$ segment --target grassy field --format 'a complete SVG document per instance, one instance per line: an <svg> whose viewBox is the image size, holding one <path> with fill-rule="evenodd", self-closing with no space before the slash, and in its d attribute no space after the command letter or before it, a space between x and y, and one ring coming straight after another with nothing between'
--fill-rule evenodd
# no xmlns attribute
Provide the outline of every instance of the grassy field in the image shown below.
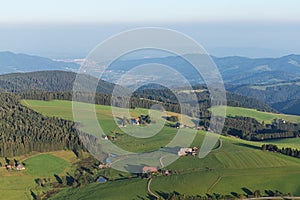
<svg viewBox="0 0 300 200"><path fill-rule="evenodd" d="M15 159L26 164L25 170L19 171L9 171L4 168L0 168L0 194L7 199L32 199L30 194L30 190L36 191L37 184L35 182L35 178L49 178L54 179L54 173L60 175L64 173L64 171L68 169L72 163L77 161L77 159L73 152L69 151L56 151L52 152L48 152L45 154L43 153L33 152L29 154L15 157L8 159ZM1 163L4 163L4 158L0 158Z"/></svg>
<svg viewBox="0 0 300 200"><path fill-rule="evenodd" d="M137 152L144 152L158 149L162 146L164 146L169 143L177 132L177 129L166 126L154 136L149 138L139 138L131 136L127 134L120 136L121 140L114 141L115 144L124 149L128 151ZM23 100L22 103L27 106L47 116L53 116L58 117L69 120L73 120L72 111L72 101L49 101ZM111 135L114 133L124 133L124 131L119 128L112 116L111 106L95 105L97 118L100 125L106 135ZM92 106L84 103L80 103L78 107L82 107L81 113L83 120L83 131L85 131L96 136L101 137L101 135L97 127L95 127L93 123L91 123L90 117L92 110ZM135 108L137 109L131 109L130 113L132 117L137 117L142 114L148 114L148 109ZM122 113L124 113L127 109L119 109L118 112L120 113L119 117L122 117ZM142 131L139 132L143 135L143 131L142 127L133 127ZM173 113L167 112L167 114L172 115L178 115L177 113ZM124 130L128 130L133 126L129 126L131 127L124 128Z"/></svg>
<svg viewBox="0 0 300 200"><path fill-rule="evenodd" d="M195 157L182 157L166 168L177 173L168 177L164 176L155 177L152 182L151 186L151 190L157 194L162 196L166 193L176 191L180 193L192 195L200 194L213 193L232 194L233 192L238 193L245 193L249 190L253 191L259 189L262 193L266 190L289 192L295 195L300 195L300 187L299 183L300 175L300 160L295 158L271 152L264 152L260 150L262 143L258 142L244 141L234 137L227 137L221 136L222 142L222 148L212 151L209 155L202 159ZM146 179L132 179L129 180L109 182L105 184L92 184L86 187L64 190L52 199L82 199L86 198L91 199L101 198L106 199L147 199ZM124 135L115 143L120 146L134 149L134 146L128 144L134 144L138 150L149 150L157 148L172 138L173 134L172 129L165 127L162 132L151 138L145 139L139 139ZM49 116L55 116L67 119L72 119L71 106L71 102L61 101L53 101L49 102L35 101L23 101L23 104L28 106L39 112ZM251 109L229 107L227 111L227 115L236 115L253 117L260 121L270 122L275 118L281 118L298 123L300 118L296 116L285 115L261 112ZM106 119L105 131L112 131L117 126L112 119L109 107L97 105L96 108L98 118ZM286 147L300 148L300 139L296 138L294 139L288 139L272 141L267 142ZM199 146L203 140L206 133L200 131L197 135L193 145ZM143 109L130 111L137 115L141 112L146 112Z"/></svg>
<svg viewBox="0 0 300 200"><path fill-rule="evenodd" d="M260 122L264 121L266 123L271 123L273 119L278 119L280 118L290 122L299 123L300 123L300 116L292 115L280 114L264 112L258 111L254 109L243 108L239 107L233 107L227 106L226 113L227 116L242 116L254 118ZM211 109L211 110L218 114L220 109L219 107L215 107Z"/></svg>
<svg viewBox="0 0 300 200"><path fill-rule="evenodd" d="M166 168L177 173L168 177L164 176L154 177L151 186L151 190L157 194L162 196L166 193L170 193L174 191L184 194L191 195L195 195L199 194L204 195L208 193L229 194L235 193L246 194L247 190L253 191L258 189L264 194L266 189L274 192L277 190L288 193L289 192L295 195L300 195L299 179L300 177L300 160L295 158L290 157L271 152L264 152L259 149L260 143L250 142L245 142L241 140L222 136L223 145L221 149L211 152L207 157L200 159L197 157L182 157ZM102 197L106 197L113 200L138 199L147 199L146 183L146 179L133 179L133 180L110 182L106 184L92 184L87 187L72 189L63 191L52 199L82 199L86 198L95 199ZM198 139L203 139L204 133L200 132Z"/></svg>
<svg viewBox="0 0 300 200"><path fill-rule="evenodd" d="M24 163L27 168L27 172L32 175L37 176L45 177L46 176L52 176L55 174L59 174L63 173L66 168L69 167L70 163L63 159L49 154L42 154L30 158L24 161Z"/></svg>

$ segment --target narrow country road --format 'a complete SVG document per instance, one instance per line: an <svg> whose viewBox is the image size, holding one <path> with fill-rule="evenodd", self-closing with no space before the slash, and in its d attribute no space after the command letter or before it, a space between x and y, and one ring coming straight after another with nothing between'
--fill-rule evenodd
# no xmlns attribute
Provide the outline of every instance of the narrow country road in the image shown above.
<svg viewBox="0 0 300 200"><path fill-rule="evenodd" d="M155 194L151 191L150 186L152 181L152 177L151 176L148 180L147 185L147 190L149 194L153 196L157 199L161 198Z"/></svg>

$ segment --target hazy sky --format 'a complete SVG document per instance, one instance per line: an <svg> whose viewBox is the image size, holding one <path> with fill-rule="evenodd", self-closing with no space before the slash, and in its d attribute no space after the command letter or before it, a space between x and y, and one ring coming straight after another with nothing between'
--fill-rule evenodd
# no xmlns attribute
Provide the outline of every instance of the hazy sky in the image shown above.
<svg viewBox="0 0 300 200"><path fill-rule="evenodd" d="M299 16L300 0L188 0L186 1L180 0L103 0L32 0L2 0L0 10L0 22L51 22L55 23L70 22L104 22L108 23L115 22L182 22L239 21L243 20L258 21L300 21Z"/></svg>
<svg viewBox="0 0 300 200"><path fill-rule="evenodd" d="M300 11L300 0L190 0L186 1L180 0L107 0L103 1L91 0L8 0L0 0L0 51L7 50L59 58L74 57L83 57L96 45L113 34L132 28L144 26L156 26L170 28L180 31L194 38L200 43L212 54L221 56L228 55L240 55L261 57L266 56L278 56L291 53L300 54Z"/></svg>

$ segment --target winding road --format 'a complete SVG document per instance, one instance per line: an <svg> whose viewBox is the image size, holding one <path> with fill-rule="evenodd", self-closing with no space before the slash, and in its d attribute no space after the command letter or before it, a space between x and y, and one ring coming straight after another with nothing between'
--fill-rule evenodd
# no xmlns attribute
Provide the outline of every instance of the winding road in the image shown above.
<svg viewBox="0 0 300 200"><path fill-rule="evenodd" d="M157 199L160 199L160 197L151 191L150 186L152 181L152 177L151 176L148 180L147 185L147 190L149 194L153 196Z"/></svg>

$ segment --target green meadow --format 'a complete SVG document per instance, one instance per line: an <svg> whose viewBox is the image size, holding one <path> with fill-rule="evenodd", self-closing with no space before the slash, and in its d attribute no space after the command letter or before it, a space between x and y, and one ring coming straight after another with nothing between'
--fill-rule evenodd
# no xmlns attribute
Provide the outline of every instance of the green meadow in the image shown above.
<svg viewBox="0 0 300 200"><path fill-rule="evenodd" d="M270 190L274 192L277 190L295 195L300 195L299 178L300 180L300 159L295 158L271 152L264 152L260 150L262 143L258 142L245 141L234 137L230 137L220 136L222 143L221 149L217 147L204 158L195 157L189 156L185 157L181 157L173 163L165 168L174 171L171 176L162 176L154 177L151 186L151 190L162 197L167 193L175 191L184 194L191 195L212 193L231 194L237 193L241 194L245 194L249 191L260 190L264 195L266 190ZM110 181L104 184L92 184L86 187L67 189L59 193L52 199L95 199L99 198L108 199L146 199L148 196L146 188L146 179L134 179L118 181ZM141 151L146 151L156 149L170 140L174 135L174 130L168 127L164 127L161 132L153 137L145 139L123 135L114 144L131 149ZM49 101L51 102L26 100L21 103L47 116L54 116L72 120L72 115L71 102L63 101ZM235 115L253 117L260 121L271 122L272 119L281 118L291 121L298 122L300 117L295 116L260 112L252 109L227 107L227 115ZM98 120L105 119L104 131L110 132L118 129L116 124L111 116L110 107L106 106L96 105L96 109ZM298 143L300 139L296 138L294 139L288 139L272 141L267 143L275 143L279 146L300 148ZM199 131L196 136L193 145L200 146L207 133ZM134 116L147 111L143 109L131 110Z"/></svg>
<svg viewBox="0 0 300 200"><path fill-rule="evenodd" d="M258 121L260 122L271 123L273 119L280 119L280 118L290 122L299 123L300 123L300 116L292 115L281 114L273 113L258 111L254 109L245 108L239 107L235 107L227 106L226 109L226 115L229 116L241 116L254 118ZM220 116L221 107L213 107L215 108L211 108L211 111L215 112L217 116L219 114Z"/></svg>
<svg viewBox="0 0 300 200"><path fill-rule="evenodd" d="M27 172L32 175L44 177L45 176L52 176L55 174L59 174L63 173L66 168L71 164L67 162L67 161L61 158L48 154L42 154L29 158L24 161L25 166L29 166L27 168Z"/></svg>

